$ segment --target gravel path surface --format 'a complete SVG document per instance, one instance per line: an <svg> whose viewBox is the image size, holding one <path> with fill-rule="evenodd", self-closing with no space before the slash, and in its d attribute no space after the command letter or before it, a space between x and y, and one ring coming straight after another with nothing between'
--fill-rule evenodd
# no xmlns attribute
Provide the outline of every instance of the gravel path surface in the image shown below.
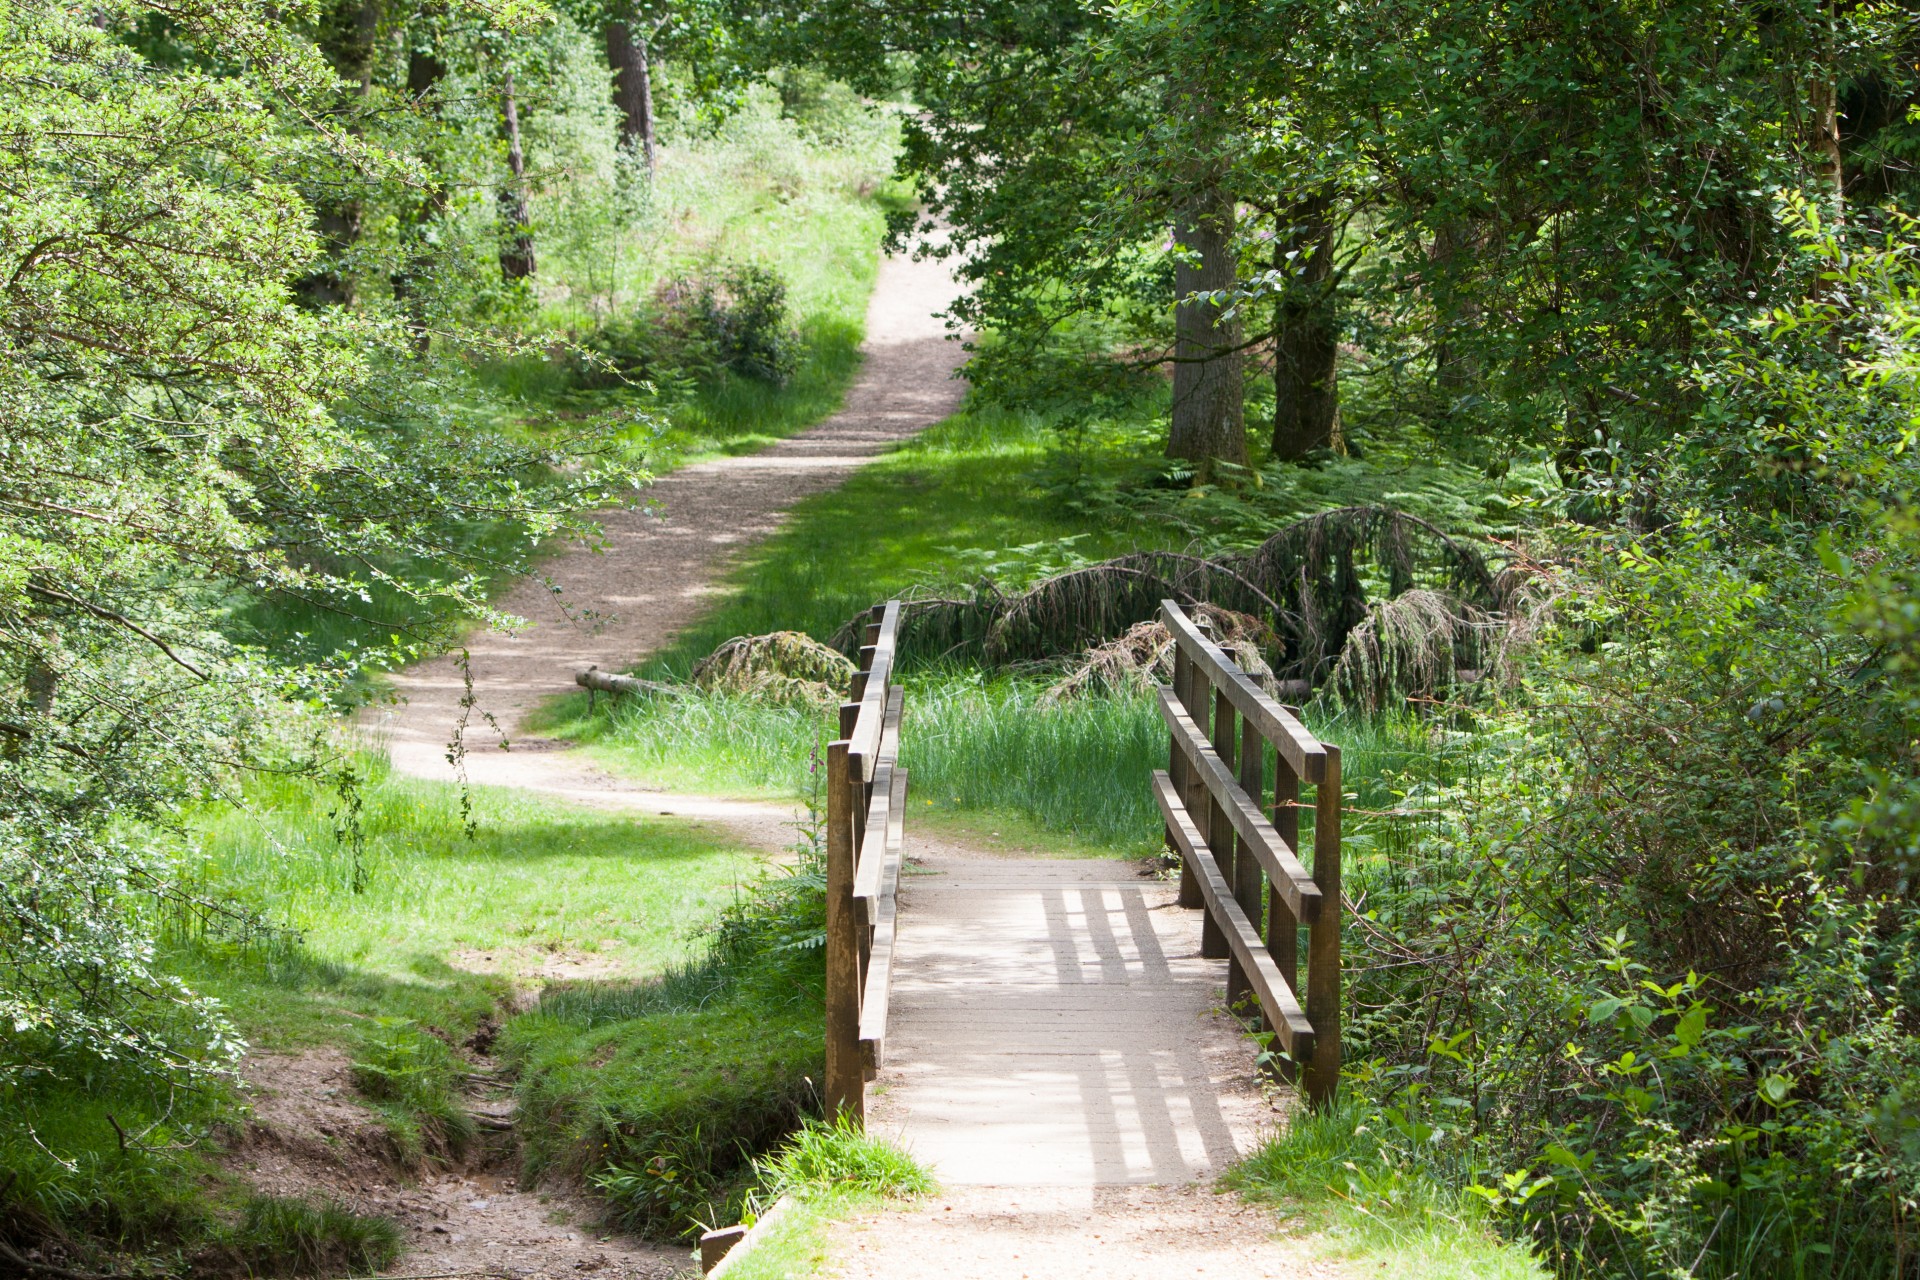
<svg viewBox="0 0 1920 1280"><path fill-rule="evenodd" d="M705 609L730 553L775 531L792 504L842 483L865 461L956 411L964 385L952 376L964 356L939 316L959 292L944 262L884 258L868 310L864 365L840 412L815 427L751 455L714 460L669 473L648 490L646 507L603 512L604 552L574 547L542 565L557 593L540 580L522 580L499 603L530 624L512 635L489 631L469 638L474 705L464 740L472 781L516 786L516 752L500 753L500 736L513 741L526 714L545 698L574 691L574 674L591 665L617 671L666 644ZM364 722L388 747L397 771L443 781L456 777L447 753L461 720L465 681L451 657L418 664L393 679L405 702L373 712Z"/></svg>

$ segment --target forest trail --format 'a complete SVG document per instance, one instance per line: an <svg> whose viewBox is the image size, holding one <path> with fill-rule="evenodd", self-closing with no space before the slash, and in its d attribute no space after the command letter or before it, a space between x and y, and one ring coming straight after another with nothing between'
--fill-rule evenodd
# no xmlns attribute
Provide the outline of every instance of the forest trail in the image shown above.
<svg viewBox="0 0 1920 1280"><path fill-rule="evenodd" d="M1200 914L1175 908L1172 888L1127 862L1022 858L910 832L890 1059L875 1091L871 1125L933 1165L943 1193L836 1227L828 1274L846 1277L1012 1280L1019 1277L1336 1276L1301 1240L1275 1236L1271 1214L1209 1189L1204 1180L1249 1150L1276 1113L1254 1085L1254 1047L1220 1008L1225 965L1199 957ZM732 552L776 530L791 504L841 483L869 458L956 411L962 387L952 376L962 354L937 317L959 290L941 262L886 259L869 309L866 363L842 410L819 426L754 455L690 466L657 482L644 509L605 513L605 554L575 548L545 563L559 597L539 581L522 582L501 604L530 623L514 636L490 632L471 639L473 698L461 768L470 783L541 793L577 805L709 820L765 852L791 843L794 806L674 794L613 776L557 741L518 738L525 715L544 699L574 690L573 675L590 664L617 670L664 646L707 607ZM493 1249L491 1274L536 1277L585 1272L638 1279L683 1270L685 1256L538 1218L544 1200L496 1175L483 1189L462 1178L418 1189L402 1276L461 1269ZM456 663L444 658L411 668L394 680L405 701L369 723L402 774L446 782L458 776L448 757L466 688Z"/></svg>
<svg viewBox="0 0 1920 1280"><path fill-rule="evenodd" d="M719 459L671 472L648 489L644 507L600 513L605 548L572 547L542 563L545 579L522 580L498 604L529 623L515 635L486 632L469 637L473 698L459 771L449 759L467 688L458 664L447 656L416 665L393 678L402 701L364 713L360 726L387 748L396 772L428 780L514 788L589 808L667 815L719 826L750 848L776 855L793 842L799 806L668 793L607 773L563 742L518 736L526 715L545 699L575 691L574 674L591 665L617 671L664 646L708 607L731 554L776 530L792 504L836 486L881 452L957 411L964 387L953 375L964 355L939 316L960 292L945 262L883 258L868 309L863 367L841 410L817 426L752 455ZM595 1226L598 1209L570 1191L521 1186L504 1151L465 1167L423 1174L390 1167L378 1117L355 1099L344 1058L320 1052L250 1060L257 1110L236 1157L259 1184L287 1194L317 1193L396 1220L406 1233L407 1253L390 1275L500 1277L504 1280L661 1280L690 1271L686 1248L648 1244ZM511 1113L507 1099L483 1087L468 1105L499 1128Z"/></svg>
<svg viewBox="0 0 1920 1280"><path fill-rule="evenodd" d="M648 489L644 506L600 513L604 548L572 547L542 563L543 576L519 581L497 604L529 624L513 634L490 631L469 637L473 706L466 718L464 770L470 782L567 793L571 800L622 789L591 768L538 757L552 742L516 742L525 716L544 699L575 691L574 674L592 665L616 671L663 647L706 609L730 554L776 531L792 504L841 484L867 460L957 411L964 385L952 376L964 357L959 344L949 340L941 314L960 294L960 286L943 260L883 257L867 314L863 367L839 412L814 427L751 455L715 459L667 474ZM441 657L408 668L392 681L403 702L374 710L362 723L386 744L396 772L448 782L457 776L446 756L461 723L466 683L454 657ZM731 811L749 826L764 820L765 805ZM708 816L725 818L710 801L699 803ZM681 812L663 795L660 812Z"/></svg>

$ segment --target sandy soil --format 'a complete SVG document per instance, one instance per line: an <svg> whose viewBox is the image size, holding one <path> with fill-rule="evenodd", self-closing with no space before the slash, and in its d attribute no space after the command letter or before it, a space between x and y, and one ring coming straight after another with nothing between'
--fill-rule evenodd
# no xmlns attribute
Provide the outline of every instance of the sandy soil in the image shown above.
<svg viewBox="0 0 1920 1280"><path fill-rule="evenodd" d="M586 1276L607 1280L661 1280L693 1271L689 1250L649 1245L596 1228L594 1207L564 1190L521 1188L515 1175L516 1158L504 1135L494 1133L462 1163L411 1170L400 1161L377 1116L357 1100L345 1054L324 1048L297 1055L260 1055L249 1060L244 1069L253 1094L253 1115L231 1142L229 1163L263 1193L331 1199L361 1213L388 1217L402 1226L409 1250L390 1276L490 1276L516 1280L558 1280ZM509 1110L503 1088L476 1085L469 1107L485 1123L502 1124ZM485 1055L476 1053L476 1069L485 1070Z"/></svg>
<svg viewBox="0 0 1920 1280"><path fill-rule="evenodd" d="M826 1275L842 1280L1164 1280L1204 1277L1235 1280L1333 1280L1350 1272L1322 1258L1313 1238L1281 1235L1271 1213L1199 1184L1166 1186L1050 1188L957 1187L905 1210L891 1210L857 1219L835 1234Z"/></svg>

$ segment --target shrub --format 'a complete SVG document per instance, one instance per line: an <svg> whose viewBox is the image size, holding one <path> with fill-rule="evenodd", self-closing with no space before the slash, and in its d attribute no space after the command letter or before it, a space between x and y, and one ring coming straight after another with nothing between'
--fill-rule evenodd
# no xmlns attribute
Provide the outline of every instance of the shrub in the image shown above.
<svg viewBox="0 0 1920 1280"><path fill-rule="evenodd" d="M663 387L688 380L710 384L729 374L784 387L799 368L804 344L789 315L786 283L774 269L754 263L731 263L665 281L634 314L611 320L583 338L572 366L575 383L590 390L644 380Z"/></svg>
<svg viewBox="0 0 1920 1280"><path fill-rule="evenodd" d="M1568 617L1597 642L1591 654L1571 645L1533 680L1533 704L1489 716L1472 780L1408 780L1408 802L1447 816L1388 860L1362 864L1348 883L1368 922L1351 933L1357 1088L1420 1135L1407 1149L1428 1166L1473 1170L1481 1198L1551 1249L1565 1274L1602 1276L1909 1277L1918 1261L1911 1239L1920 1199L1920 915L1914 876L1915 742L1920 741L1919 525L1902 510L1917 486L1912 460L1914 332L1890 301L1911 298L1916 266L1908 250L1831 254L1827 266L1848 288L1729 339L1703 378L1714 394L1693 444L1645 485L1673 508L1658 530L1589 534L1570 549Z"/></svg>

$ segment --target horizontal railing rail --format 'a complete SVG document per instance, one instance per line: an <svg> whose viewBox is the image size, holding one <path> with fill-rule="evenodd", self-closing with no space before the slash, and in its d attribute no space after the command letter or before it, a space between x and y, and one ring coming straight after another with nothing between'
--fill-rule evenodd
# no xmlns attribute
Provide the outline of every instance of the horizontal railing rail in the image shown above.
<svg viewBox="0 0 1920 1280"><path fill-rule="evenodd" d="M878 607L864 631L858 671L850 683L848 701L839 707L839 738L828 747L826 789L827 920L826 925L826 1059L825 1106L829 1115L864 1123L865 1086L883 1061L897 922L896 894L904 852L904 823L908 775L897 763L905 692L891 682L901 615L898 601Z"/></svg>
<svg viewBox="0 0 1920 1280"><path fill-rule="evenodd" d="M1152 785L1163 816L1168 847L1181 861L1180 905L1203 910L1202 955L1228 960L1228 1005L1238 1008L1250 997L1309 1100L1318 1106L1334 1098L1340 1069L1341 798L1339 748L1318 740L1293 711L1270 699L1173 601L1162 601L1162 616L1175 640L1173 685L1158 687L1159 707L1170 736L1169 769L1153 773ZM1301 856L1299 828L1301 783L1314 786L1312 867ZM1300 969L1300 934L1306 932L1304 989ZM1272 747L1271 804L1267 807L1268 747Z"/></svg>

